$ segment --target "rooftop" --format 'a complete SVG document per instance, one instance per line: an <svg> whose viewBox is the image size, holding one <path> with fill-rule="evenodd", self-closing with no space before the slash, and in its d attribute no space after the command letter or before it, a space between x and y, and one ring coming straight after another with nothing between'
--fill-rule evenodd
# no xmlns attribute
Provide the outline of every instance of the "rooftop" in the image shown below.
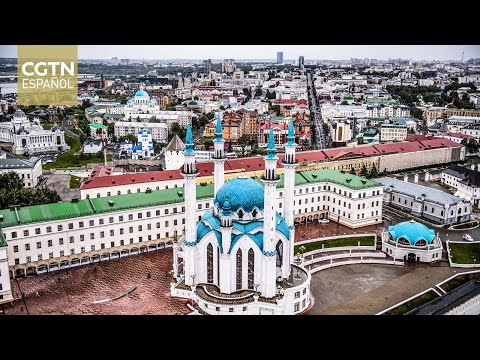
<svg viewBox="0 0 480 360"><path fill-rule="evenodd" d="M35 165L40 159L39 157L31 157L31 158L24 160L16 158L0 159L0 170L12 169L29 168L33 168Z"/></svg>
<svg viewBox="0 0 480 360"><path fill-rule="evenodd" d="M467 185L475 187L480 187L480 172L473 170L467 168L456 164L451 164L448 169L446 169L443 173L459 178L461 182Z"/></svg>
<svg viewBox="0 0 480 360"><path fill-rule="evenodd" d="M388 189L392 189L399 192L410 195L416 198L425 198L426 200L435 202L444 205L446 204L451 205L455 205L463 201L461 198L455 196L445 192L420 185L403 181L388 177L383 177L375 180L384 185L386 190Z"/></svg>
<svg viewBox="0 0 480 360"><path fill-rule="evenodd" d="M76 201L21 207L13 207L9 209L0 210L0 215L4 216L0 223L0 228L31 223L65 219L130 209L184 202L184 187L159 190L154 190L150 192L136 193L106 197L85 199ZM295 185L323 182L332 182L356 190L372 187L381 186L376 182L353 175L329 169L323 169L298 172L295 175ZM113 177L107 176L97 177L90 181L96 180L110 184L118 179L130 178L130 184L132 176L150 177L150 174L167 173L167 171L149 173L118 175ZM213 198L214 184L197 185L197 199ZM277 187L281 189L284 185L284 177L282 174ZM175 170L180 177L179 170ZM259 178L255 180L262 182ZM88 185L88 180L84 183Z"/></svg>
<svg viewBox="0 0 480 360"><path fill-rule="evenodd" d="M182 151L186 149L185 145L181 139L179 138L177 134L174 135L174 136L168 144L165 149L165 151Z"/></svg>
<svg viewBox="0 0 480 360"><path fill-rule="evenodd" d="M23 225L31 223L66 219L130 209L184 202L184 187L180 187L141 193L136 193L106 197L81 200L60 202L51 204L20 207L13 207L9 209L0 210L0 215L4 216L0 223L0 228L18 225ZM212 183L204 186L200 185L197 186L197 199L212 197L214 188Z"/></svg>
<svg viewBox="0 0 480 360"><path fill-rule="evenodd" d="M455 308L463 304L472 298L480 294L480 281L476 280L473 280L469 282L415 309L407 313L407 315L442 315Z"/></svg>

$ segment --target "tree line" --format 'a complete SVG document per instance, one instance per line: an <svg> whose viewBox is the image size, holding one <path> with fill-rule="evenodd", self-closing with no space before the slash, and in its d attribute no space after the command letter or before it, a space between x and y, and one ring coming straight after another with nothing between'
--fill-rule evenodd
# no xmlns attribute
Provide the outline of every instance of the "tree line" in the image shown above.
<svg viewBox="0 0 480 360"><path fill-rule="evenodd" d="M42 186L34 189L32 188L25 188L24 183L18 174L12 171L0 174L0 209L5 209L13 205L19 205L24 206L46 204L59 202L61 199L57 192L45 186Z"/></svg>

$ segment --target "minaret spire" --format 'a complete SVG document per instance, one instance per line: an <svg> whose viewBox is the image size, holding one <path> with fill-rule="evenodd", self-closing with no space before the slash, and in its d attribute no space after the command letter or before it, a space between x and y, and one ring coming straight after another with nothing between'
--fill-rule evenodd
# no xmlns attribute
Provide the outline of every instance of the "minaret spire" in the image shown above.
<svg viewBox="0 0 480 360"><path fill-rule="evenodd" d="M262 279L260 284L262 294L268 298L275 296L276 286L276 259L275 255L276 245L278 240L276 236L276 207L277 209L276 199L277 193L276 188L279 178L276 169L278 158L275 152L275 148L273 128L270 128L267 151L265 158L265 171L263 177L265 193L264 198L264 226L263 249L263 253L265 257Z"/></svg>
<svg viewBox="0 0 480 360"><path fill-rule="evenodd" d="M216 196L217 192L224 183L224 163L226 159L224 148L224 143L222 127L221 120L220 116L217 117L216 126L215 139L213 140L214 144L214 154L213 158L214 164L214 197Z"/></svg>
<svg viewBox="0 0 480 360"><path fill-rule="evenodd" d="M184 155L185 160L182 172L184 179L185 216L186 220L185 236L183 244L184 244L184 248L185 280L185 284L191 286L193 283L195 277L191 275L196 275L195 264L195 246L197 238L196 237L196 211L197 207L196 200L196 178L198 174L195 164L195 153L190 123L187 127L186 139Z"/></svg>
<svg viewBox="0 0 480 360"><path fill-rule="evenodd" d="M284 170L284 211L283 216L291 231L289 253L289 263L292 263L294 255L294 197L295 175L295 169L298 163L296 159L296 151L295 134L293 120L290 119L288 131L287 142L285 145L285 154L282 163ZM281 275L285 277L289 275L286 273Z"/></svg>

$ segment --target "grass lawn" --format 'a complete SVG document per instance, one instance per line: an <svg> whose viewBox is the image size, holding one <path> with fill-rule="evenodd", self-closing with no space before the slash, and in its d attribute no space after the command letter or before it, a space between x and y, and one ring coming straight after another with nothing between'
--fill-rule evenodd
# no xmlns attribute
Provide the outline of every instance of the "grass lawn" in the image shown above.
<svg viewBox="0 0 480 360"><path fill-rule="evenodd" d="M57 161L50 163L44 165L43 168L47 170L52 169L74 167L79 167L84 166L89 163L103 163L103 154L99 153L94 155L74 155L81 150L81 146L80 141L68 136L65 136L66 143L70 146L70 150L58 156ZM107 160L112 160L112 154L107 154Z"/></svg>
<svg viewBox="0 0 480 360"><path fill-rule="evenodd" d="M80 183L82 178L77 176L71 175L70 180L70 189L75 189L79 187Z"/></svg>
<svg viewBox="0 0 480 360"><path fill-rule="evenodd" d="M447 292L448 292L472 280L479 280L480 282L480 272L478 273L474 273L470 274L460 275L456 277L441 285L440 287Z"/></svg>
<svg viewBox="0 0 480 360"><path fill-rule="evenodd" d="M456 263L465 264L472 264L480 262L480 242L475 242L471 243L449 243L450 253L452 258L452 262ZM474 263L474 257L477 260Z"/></svg>
<svg viewBox="0 0 480 360"><path fill-rule="evenodd" d="M454 225L453 224L452 229L467 229L475 227L479 224L478 223L477 221L472 221L474 222L463 223L465 224Z"/></svg>
<svg viewBox="0 0 480 360"><path fill-rule="evenodd" d="M81 131L72 127L72 128L69 129L71 132L76 134L80 136L82 134Z"/></svg>
<svg viewBox="0 0 480 360"><path fill-rule="evenodd" d="M388 311L383 315L403 315L412 310L440 296L431 290L424 294L413 299L408 302Z"/></svg>
<svg viewBox="0 0 480 360"><path fill-rule="evenodd" d="M329 240L324 240L303 244L305 248L304 253L305 253L322 248L322 244L324 244L324 248L342 247L353 246L358 246L359 240L361 246L371 246L375 245L375 236L364 236L362 237L357 237L341 238ZM300 245L296 245L294 248L294 253L297 254L300 250Z"/></svg>

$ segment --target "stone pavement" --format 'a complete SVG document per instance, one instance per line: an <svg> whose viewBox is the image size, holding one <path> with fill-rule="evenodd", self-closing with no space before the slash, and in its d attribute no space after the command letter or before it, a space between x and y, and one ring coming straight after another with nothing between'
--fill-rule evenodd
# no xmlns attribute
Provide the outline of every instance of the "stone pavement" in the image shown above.
<svg viewBox="0 0 480 360"><path fill-rule="evenodd" d="M416 266L413 270L403 275L394 278L380 286L370 290L366 293L354 294L353 298L338 305L329 308L321 312L322 315L373 315L379 312L413 296L431 287L451 276L457 273L468 271L468 269L456 269L448 267ZM401 267L391 266L393 268L404 268L408 271L408 266ZM365 266L381 266L379 265L362 265ZM355 285L362 285L360 281ZM325 293L330 290L324 288ZM325 276L329 270L326 270ZM345 278L344 281L349 281Z"/></svg>
<svg viewBox="0 0 480 360"><path fill-rule="evenodd" d="M172 268L172 248L160 250L109 261L63 270L18 279L18 284L26 296L26 302L29 314L159 314L163 315L190 312L186 305L186 300L170 297L170 282L173 278L168 273ZM7 306L5 310L6 314L28 314L22 299L16 281L12 281L14 297L18 297L13 307ZM95 301L116 296L135 286L136 290L117 300L94 304ZM147 278L149 272L151 277Z"/></svg>
<svg viewBox="0 0 480 360"><path fill-rule="evenodd" d="M382 222L377 225L372 225L359 228L355 229L352 229L331 220L328 224L323 224L316 222L312 222L305 224L295 225L295 242L321 237L325 237L338 235L353 234L374 233L381 234L382 228Z"/></svg>

